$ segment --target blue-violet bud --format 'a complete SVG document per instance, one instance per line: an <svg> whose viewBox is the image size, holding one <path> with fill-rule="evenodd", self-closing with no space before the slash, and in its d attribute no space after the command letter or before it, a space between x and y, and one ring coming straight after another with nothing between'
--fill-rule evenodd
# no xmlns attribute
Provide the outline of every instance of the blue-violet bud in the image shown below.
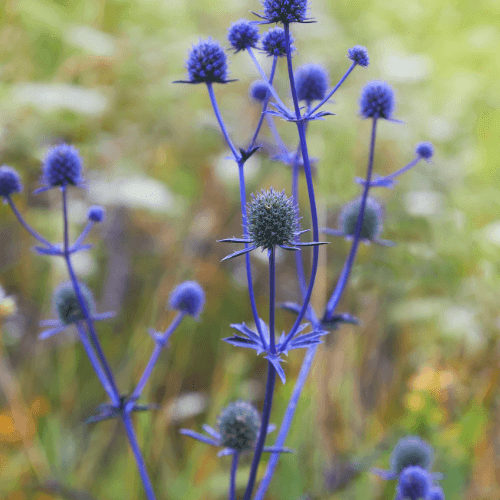
<svg viewBox="0 0 500 500"><path fill-rule="evenodd" d="M418 466L424 469L430 469L433 459L433 451L430 445L417 436L408 436L400 439L392 451L390 460L391 466L391 470L399 475L405 467L412 466Z"/></svg>
<svg viewBox="0 0 500 500"><path fill-rule="evenodd" d="M320 64L308 64L297 69L295 76L295 85L297 92L298 101L305 100L308 104L315 100L321 100L325 97L328 87L328 75L325 69Z"/></svg>
<svg viewBox="0 0 500 500"><path fill-rule="evenodd" d="M308 5L307 0L263 0L264 13L264 17L268 23L276 23L280 22L284 24L289 24L295 22L308 22L306 17Z"/></svg>
<svg viewBox="0 0 500 500"><path fill-rule="evenodd" d="M259 432L261 421L259 413L250 403L243 401L237 401L224 408L218 418L218 422L219 432L221 436L221 445L235 450L241 452L251 450L255 445Z"/></svg>
<svg viewBox="0 0 500 500"><path fill-rule="evenodd" d="M23 187L18 172L10 166L4 165L0 167L0 197L7 197L16 192L21 192Z"/></svg>
<svg viewBox="0 0 500 500"><path fill-rule="evenodd" d="M380 81L371 81L363 88L360 100L360 113L365 118L380 118L391 119L395 104L394 91L386 82Z"/></svg>
<svg viewBox="0 0 500 500"><path fill-rule="evenodd" d="M255 100L259 102L263 102L267 100L270 96L270 92L267 83L262 80L257 80L252 83L249 90L250 97Z"/></svg>
<svg viewBox="0 0 500 500"><path fill-rule="evenodd" d="M70 145L66 144L60 144L49 149L45 157L43 164L43 182L50 187L73 185L78 186L81 182L82 162L77 149Z"/></svg>
<svg viewBox="0 0 500 500"><path fill-rule="evenodd" d="M286 56L286 45L285 32L283 28L279 27L275 27L268 30L263 36L261 41L262 45L262 49L266 52L268 56L273 56L282 57ZM292 47L293 39L290 35L290 50L294 51L296 47Z"/></svg>
<svg viewBox="0 0 500 500"><path fill-rule="evenodd" d="M205 294L203 289L196 281L187 281L178 285L171 294L169 300L169 304L170 308L190 315L197 318L203 309L205 301Z"/></svg>
<svg viewBox="0 0 500 500"><path fill-rule="evenodd" d="M375 240L382 231L383 219L383 211L382 207L378 201L371 197L367 197L366 202L360 238L367 240ZM361 205L361 196L344 205L339 215L339 227L345 236L354 236Z"/></svg>
<svg viewBox="0 0 500 500"><path fill-rule="evenodd" d="M76 323L85 319L76 294L71 281L60 284L54 291L52 300L53 304L53 308L62 323L65 325ZM86 306L87 310L90 315L95 311L95 303L91 291L83 284L79 282L79 290Z"/></svg>
<svg viewBox="0 0 500 500"><path fill-rule="evenodd" d="M434 149L432 143L428 142L420 142L416 147L415 152L417 156L426 160L427 160L431 159L434 153Z"/></svg>
<svg viewBox="0 0 500 500"><path fill-rule="evenodd" d="M366 47L360 46L360 44L348 49L348 58L354 62L355 62L360 66L365 67L369 65L369 58L368 53Z"/></svg>
<svg viewBox="0 0 500 500"><path fill-rule="evenodd" d="M88 220L91 221L99 223L103 221L105 217L105 209L101 206L91 206L88 211L87 216Z"/></svg>
<svg viewBox="0 0 500 500"><path fill-rule="evenodd" d="M206 40L201 40L195 45L192 48L188 55L187 66L189 78L192 83L207 83L212 82L225 83L227 74L227 58L225 52L218 42L210 38Z"/></svg>
<svg viewBox="0 0 500 500"><path fill-rule="evenodd" d="M232 24L229 30L228 39L235 52L243 51L248 48L255 48L259 39L259 32L257 27L252 23L244 19L240 19L240 20Z"/></svg>
<svg viewBox="0 0 500 500"><path fill-rule="evenodd" d="M428 500L428 496L432 483L432 479L430 473L426 470L418 466L410 466L403 470L399 477L397 488L397 500Z"/></svg>
<svg viewBox="0 0 500 500"><path fill-rule="evenodd" d="M431 488L428 495L428 500L445 500L445 497L443 489L439 486L435 486L431 487Z"/></svg>
<svg viewBox="0 0 500 500"><path fill-rule="evenodd" d="M252 195L252 200L247 207L247 225L249 238L252 240L253 245L269 250L273 249L277 245L291 245L298 229L297 209L293 202L292 198L288 198L284 192L277 192L272 188L268 191L263 191L255 196Z"/></svg>

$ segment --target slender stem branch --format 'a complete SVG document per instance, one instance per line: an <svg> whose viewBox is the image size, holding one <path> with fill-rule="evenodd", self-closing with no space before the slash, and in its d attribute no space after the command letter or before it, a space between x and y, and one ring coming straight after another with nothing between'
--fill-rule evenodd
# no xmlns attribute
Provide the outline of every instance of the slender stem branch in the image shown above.
<svg viewBox="0 0 500 500"><path fill-rule="evenodd" d="M404 173L416 165L422 159L421 157L417 157L408 164L400 169L388 175L383 177L385 179L391 179L391 180L400 175Z"/></svg>
<svg viewBox="0 0 500 500"><path fill-rule="evenodd" d="M276 354L275 335L275 248L273 247L269 252L269 275L270 297L269 324L270 348L271 354Z"/></svg>
<svg viewBox="0 0 500 500"><path fill-rule="evenodd" d="M230 477L229 500L236 500L236 474L238 466L239 458L239 452L234 452L233 456L232 454L232 459Z"/></svg>
<svg viewBox="0 0 500 500"><path fill-rule="evenodd" d="M73 245L73 247L77 247L82 244L87 235L89 234L95 223L93 221L89 221L84 229L80 235L76 240Z"/></svg>
<svg viewBox="0 0 500 500"><path fill-rule="evenodd" d="M239 161L240 157L236 149L231 140L221 115L216 99L213 89L212 82L206 82L207 87L213 109L224 137L228 146L231 150L235 161Z"/></svg>

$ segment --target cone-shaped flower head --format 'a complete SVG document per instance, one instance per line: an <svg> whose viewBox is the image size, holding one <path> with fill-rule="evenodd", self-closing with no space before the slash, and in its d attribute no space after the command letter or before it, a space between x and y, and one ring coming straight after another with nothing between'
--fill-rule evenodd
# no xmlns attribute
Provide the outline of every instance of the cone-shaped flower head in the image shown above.
<svg viewBox="0 0 500 500"><path fill-rule="evenodd" d="M295 22L308 22L307 16L308 2L307 0L263 0L264 14L263 18L265 18L268 23L278 23L289 24Z"/></svg>
<svg viewBox="0 0 500 500"><path fill-rule="evenodd" d="M197 318L203 309L205 301L205 294L203 289L196 281L186 281L177 286L170 295L169 302L170 308L190 315Z"/></svg>
<svg viewBox="0 0 500 500"><path fill-rule="evenodd" d="M297 92L298 101L305 100L308 104L315 100L322 100L325 96L328 89L328 75L325 69L320 64L308 64L297 69L295 76L295 84Z"/></svg>
<svg viewBox="0 0 500 500"><path fill-rule="evenodd" d="M251 239L254 246L269 250L273 249L277 245L293 245L293 240L296 235L298 228L297 210L292 199L287 197L284 192L277 192L272 188L268 191L263 191L255 196L252 195L253 199L248 205L247 212L247 223L249 238Z"/></svg>
<svg viewBox="0 0 500 500"><path fill-rule="evenodd" d="M240 19L240 20L232 24L228 31L228 39L235 52L246 50L248 48L255 48L259 39L259 31L255 24L252 23L245 19Z"/></svg>
<svg viewBox="0 0 500 500"><path fill-rule="evenodd" d="M369 65L369 58L368 53L366 47L361 46L357 45L348 50L348 58L354 62L355 62L360 66L365 67Z"/></svg>
<svg viewBox="0 0 500 500"><path fill-rule="evenodd" d="M221 445L235 450L241 452L252 449L256 442L259 432L261 421L259 413L250 403L243 401L238 401L228 405L221 413L218 418L218 423L221 440Z"/></svg>
<svg viewBox="0 0 500 500"><path fill-rule="evenodd" d="M434 149L432 143L428 142L420 142L416 147L416 148L415 152L417 156L426 160L430 160L432 157L434 153Z"/></svg>
<svg viewBox="0 0 500 500"><path fill-rule="evenodd" d="M270 93L268 85L262 80L255 80L251 85L249 91L250 97L254 100L262 103L270 97Z"/></svg>
<svg viewBox="0 0 500 500"><path fill-rule="evenodd" d="M76 294L71 281L63 283L56 288L53 295L53 309L58 316L62 324L69 325L85 319ZM91 316L95 310L95 303L91 291L83 284L79 282L79 288L87 309L87 310Z"/></svg>
<svg viewBox="0 0 500 500"><path fill-rule="evenodd" d="M381 232L383 223L383 209L376 199L368 197L366 202L360 238L366 240L376 240ZM361 206L361 196L346 204L342 209L339 216L339 226L344 235L354 236L358 217Z"/></svg>
<svg viewBox="0 0 500 500"><path fill-rule="evenodd" d="M422 467L416 466L409 466L404 469L399 477L397 488L397 493L396 500L428 500L428 496L432 483L432 479L430 473Z"/></svg>
<svg viewBox="0 0 500 500"><path fill-rule="evenodd" d="M7 197L14 193L22 191L22 185L19 174L16 170L9 166L4 165L0 167L0 197Z"/></svg>
<svg viewBox="0 0 500 500"><path fill-rule="evenodd" d="M365 118L377 118L391 119L395 104L394 90L385 82L381 81L373 81L366 84L362 91L360 101L360 114Z"/></svg>
<svg viewBox="0 0 500 500"><path fill-rule="evenodd" d="M103 221L105 217L105 211L103 207L101 206L91 206L88 211L87 216L87 220L99 223Z"/></svg>
<svg viewBox="0 0 500 500"><path fill-rule="evenodd" d="M433 458L433 451L430 445L417 436L408 436L400 439L392 451L390 460L392 472L399 474L407 467L412 466L417 466L429 470L432 464Z"/></svg>
<svg viewBox="0 0 500 500"><path fill-rule="evenodd" d="M82 162L77 149L70 145L66 144L60 144L49 149L45 157L43 164L43 173L42 182L49 188L60 186L72 185L77 186L82 182Z"/></svg>
<svg viewBox="0 0 500 500"><path fill-rule="evenodd" d="M191 83L206 83L210 82L221 83L225 83L227 75L227 58L225 52L218 42L210 38L206 40L201 40L195 45L192 48L188 55L187 66L189 78Z"/></svg>
<svg viewBox="0 0 500 500"><path fill-rule="evenodd" d="M279 27L275 27L268 30L263 36L261 41L262 45L262 49L266 52L268 56L273 56L282 57L286 56L286 45L285 32L283 28ZM293 41L292 37L290 37L290 41L291 51L296 50L292 45Z"/></svg>

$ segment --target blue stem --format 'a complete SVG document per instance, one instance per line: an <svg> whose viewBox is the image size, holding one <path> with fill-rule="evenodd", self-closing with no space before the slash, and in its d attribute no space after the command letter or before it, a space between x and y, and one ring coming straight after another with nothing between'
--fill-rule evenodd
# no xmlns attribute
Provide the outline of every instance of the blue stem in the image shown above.
<svg viewBox="0 0 500 500"><path fill-rule="evenodd" d="M270 344L270 348L271 354L276 354L275 335L275 248L273 247L269 252L269 274L270 296L269 326Z"/></svg>
<svg viewBox="0 0 500 500"><path fill-rule="evenodd" d="M421 157L417 157L408 164L400 169L394 172L393 173L383 177L385 179L391 179L391 180L400 175L404 173L408 170L415 166L422 159Z"/></svg>
<svg viewBox="0 0 500 500"><path fill-rule="evenodd" d="M235 161L239 161L240 157L233 144L231 140L228 132L226 128L219 109L213 89L212 82L206 82L207 87L213 109L226 142L231 150Z"/></svg>
<svg viewBox="0 0 500 500"><path fill-rule="evenodd" d="M84 229L80 235L76 240L73 245L74 248L80 246L93 227L95 223L93 221L89 221Z"/></svg>
<svg viewBox="0 0 500 500"><path fill-rule="evenodd" d="M373 119L370 145L369 158L365 184L364 184L361 202L360 211L358 215L354 237L350 252L342 270L340 277L335 289L326 306L326 314L332 316L341 298L343 292L347 284L349 277L356 255L359 244L367 198L369 191L373 168L374 155L376 136L376 129L377 119Z"/></svg>
<svg viewBox="0 0 500 500"><path fill-rule="evenodd" d="M236 500L236 474L238 466L239 458L239 454L236 450L232 456L232 459L230 477L229 500Z"/></svg>

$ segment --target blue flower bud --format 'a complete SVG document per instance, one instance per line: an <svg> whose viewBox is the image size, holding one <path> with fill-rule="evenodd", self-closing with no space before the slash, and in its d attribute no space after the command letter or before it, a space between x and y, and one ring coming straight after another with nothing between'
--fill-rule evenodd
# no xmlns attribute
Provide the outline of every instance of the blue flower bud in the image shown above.
<svg viewBox="0 0 500 500"><path fill-rule="evenodd" d="M101 206L91 206L88 211L87 216L88 220L91 221L99 223L103 221L105 217L105 211L103 207Z"/></svg>
<svg viewBox="0 0 500 500"><path fill-rule="evenodd" d="M228 39L231 45L235 50L235 52L243 51L248 48L255 48L259 39L259 32L257 27L246 19L241 19L235 23L233 23L229 29Z"/></svg>
<svg viewBox="0 0 500 500"><path fill-rule="evenodd" d="M266 52L268 56L275 56L282 57L286 56L286 45L285 32L283 28L279 27L269 29L263 36L262 39L262 49ZM291 51L296 49L292 46L293 39L290 35L290 41Z"/></svg>
<svg viewBox="0 0 500 500"><path fill-rule="evenodd" d="M250 403L243 401L237 401L224 408L218 418L218 422L219 432L221 436L221 445L230 448L240 452L251 450L255 445L259 432L261 421L259 413Z"/></svg>
<svg viewBox="0 0 500 500"><path fill-rule="evenodd" d="M380 118L391 119L395 104L394 91L386 82L380 81L371 81L363 88L360 100L360 113L365 118Z"/></svg>
<svg viewBox="0 0 500 500"><path fill-rule="evenodd" d="M432 143L428 142L420 142L416 147L415 152L417 156L426 160L427 160L431 159L434 153L434 149Z"/></svg>
<svg viewBox="0 0 500 500"><path fill-rule="evenodd" d="M445 500L445 497L443 489L439 486L435 486L431 487L431 488L428 495L428 500Z"/></svg>
<svg viewBox="0 0 500 500"><path fill-rule="evenodd" d="M188 56L187 66L189 78L192 83L206 83L210 82L225 83L227 74L227 58L225 52L218 42L210 38L206 40L200 40L191 50Z"/></svg>
<svg viewBox="0 0 500 500"><path fill-rule="evenodd" d="M255 100L259 102L264 102L270 97L270 93L268 85L262 80L257 80L252 83L249 90L250 97Z"/></svg>
<svg viewBox="0 0 500 500"><path fill-rule="evenodd" d="M400 474L397 489L397 500L428 500L428 496L432 483L432 479L430 473L426 470L418 466L411 466L404 469Z"/></svg>
<svg viewBox="0 0 500 500"><path fill-rule="evenodd" d="M308 64L297 69L295 76L295 85L297 92L298 101L305 100L308 104L315 100L322 100L326 95L328 88L328 75L325 69L320 64Z"/></svg>
<svg viewBox="0 0 500 500"><path fill-rule="evenodd" d="M171 294L169 300L169 304L170 308L190 315L197 318L203 309L205 301L205 294L203 289L196 281L186 281L177 286Z"/></svg>
<svg viewBox="0 0 500 500"><path fill-rule="evenodd" d="M348 58L354 62L355 62L360 66L365 67L369 65L369 58L367 50L364 46L356 45L348 50Z"/></svg>
<svg viewBox="0 0 500 500"><path fill-rule="evenodd" d="M14 193L22 191L23 187L18 172L10 166L4 165L0 167L0 197L7 197Z"/></svg>
<svg viewBox="0 0 500 500"><path fill-rule="evenodd" d="M308 20L306 17L308 6L307 0L263 0L264 13L264 17L268 23L276 23L280 22L284 24L287 24L295 22L305 22Z"/></svg>
<svg viewBox="0 0 500 500"><path fill-rule="evenodd" d="M43 176L42 181L48 187L72 185L78 186L82 180L81 176L82 170L82 162L77 149L70 145L66 144L60 144L49 149L45 157L43 164Z"/></svg>

